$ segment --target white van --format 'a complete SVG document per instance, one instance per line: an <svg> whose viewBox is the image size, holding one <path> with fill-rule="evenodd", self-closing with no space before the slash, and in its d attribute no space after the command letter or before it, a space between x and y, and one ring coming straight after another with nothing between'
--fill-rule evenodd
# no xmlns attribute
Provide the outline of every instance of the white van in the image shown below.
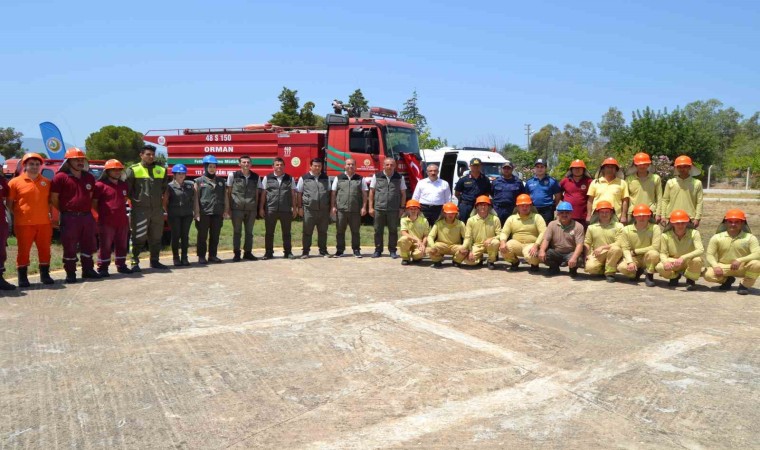
<svg viewBox="0 0 760 450"><path fill-rule="evenodd" d="M469 163L472 158L479 158L481 161L481 171L493 181L496 177L500 176L503 163L507 161L501 154L490 149L484 148L464 147L460 149L449 147L444 147L435 150L425 149L420 151L424 166L431 163L439 164L439 176L450 184L453 195L453 190L457 181L469 172Z"/></svg>

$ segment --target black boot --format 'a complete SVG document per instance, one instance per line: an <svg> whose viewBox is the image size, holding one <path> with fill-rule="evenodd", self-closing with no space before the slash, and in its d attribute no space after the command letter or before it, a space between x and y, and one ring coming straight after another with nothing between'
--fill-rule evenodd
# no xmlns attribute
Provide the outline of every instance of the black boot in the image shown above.
<svg viewBox="0 0 760 450"><path fill-rule="evenodd" d="M678 286L678 283L681 277L681 275L676 276L678 277L669 280L668 282L668 286L672 286L673 287Z"/></svg>
<svg viewBox="0 0 760 450"><path fill-rule="evenodd" d="M18 286L21 287L30 287L30 283L28 280L28 267L20 267L17 269L18 279Z"/></svg>
<svg viewBox="0 0 760 450"><path fill-rule="evenodd" d="M50 267L48 266L39 266L40 276L40 280L43 284L47 285L51 285L54 284L54 280L51 278L50 273Z"/></svg>
<svg viewBox="0 0 760 450"><path fill-rule="evenodd" d="M109 269L108 266L103 266L99 268L97 272L100 276L101 278L105 278L110 277Z"/></svg>
<svg viewBox="0 0 760 450"><path fill-rule="evenodd" d="M241 252L239 251L235 251L234 253L233 260L231 261L235 262L239 262L242 260L241 257Z"/></svg>
<svg viewBox="0 0 760 450"><path fill-rule="evenodd" d="M65 283L75 283L77 282L76 271L66 271Z"/></svg>
<svg viewBox="0 0 760 450"><path fill-rule="evenodd" d="M176 266L181 266L182 264L180 258L175 256L174 258L173 256L173 265Z"/></svg>
<svg viewBox="0 0 760 450"><path fill-rule="evenodd" d="M5 291L15 290L16 286L10 283L6 280L4 279L2 274L0 274L0 290Z"/></svg>
<svg viewBox="0 0 760 450"><path fill-rule="evenodd" d="M82 269L82 278L85 279L101 279L101 275L96 271L92 268L87 268L89 269Z"/></svg>
<svg viewBox="0 0 760 450"><path fill-rule="evenodd" d="M686 282L687 285L686 288L687 291L693 291L697 288L695 280L687 279Z"/></svg>
<svg viewBox="0 0 760 450"><path fill-rule="evenodd" d="M655 285L655 283L653 279L653 274L651 273L647 273L645 279L645 285L648 287L654 287Z"/></svg>
<svg viewBox="0 0 760 450"><path fill-rule="evenodd" d="M736 280L735 277L727 277L727 278L719 287L720 290L730 290L733 284Z"/></svg>

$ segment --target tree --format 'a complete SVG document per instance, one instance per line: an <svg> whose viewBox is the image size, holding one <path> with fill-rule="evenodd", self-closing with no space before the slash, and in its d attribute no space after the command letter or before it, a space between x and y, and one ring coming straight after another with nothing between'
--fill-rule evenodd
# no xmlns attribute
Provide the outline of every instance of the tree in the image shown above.
<svg viewBox="0 0 760 450"><path fill-rule="evenodd" d="M324 117L313 113L313 109L315 108L315 102L307 101L300 110L299 115L300 125L306 127L325 128L325 124Z"/></svg>
<svg viewBox="0 0 760 450"><path fill-rule="evenodd" d="M22 147L21 138L23 137L23 133L14 131L16 130L12 127L4 128L0 127L0 153L5 159L18 158L22 157L25 151Z"/></svg>
<svg viewBox="0 0 760 450"><path fill-rule="evenodd" d="M280 111L273 114L270 123L280 126L287 127L301 126L301 117L299 114L299 99L297 96L297 90L291 90L286 87L284 87L278 98L281 104Z"/></svg>
<svg viewBox="0 0 760 450"><path fill-rule="evenodd" d="M423 131L427 128L427 121L425 116L420 111L417 104L418 98L416 90L414 90L411 98L406 101L400 115L400 119L410 124L414 124L419 134L422 135Z"/></svg>
<svg viewBox="0 0 760 450"><path fill-rule="evenodd" d="M108 125L103 127L98 131L93 133L88 136L85 142L88 158L101 160L116 159L127 165L134 163L139 161L139 154L144 144L142 133L137 132L126 126L122 126Z"/></svg>
<svg viewBox="0 0 760 450"><path fill-rule="evenodd" d="M361 89L357 89L349 96L348 103L349 111L349 115L354 117L359 116L363 112L369 111L369 105L368 101L364 96Z"/></svg>
<svg viewBox="0 0 760 450"><path fill-rule="evenodd" d="M436 149L448 146L447 139L439 137L433 138L431 134L431 130L427 128L418 134L419 148L422 149Z"/></svg>

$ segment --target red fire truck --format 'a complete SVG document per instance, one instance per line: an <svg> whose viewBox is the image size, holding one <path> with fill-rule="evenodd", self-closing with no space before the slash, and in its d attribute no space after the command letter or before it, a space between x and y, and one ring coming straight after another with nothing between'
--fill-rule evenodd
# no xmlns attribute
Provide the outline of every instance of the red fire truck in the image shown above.
<svg viewBox="0 0 760 450"><path fill-rule="evenodd" d="M407 186L412 189L422 176L418 138L414 125L398 120L396 111L374 107L356 118L341 114L327 114L326 119L327 130L281 127L270 124L250 125L239 128L221 128L170 130L151 130L145 133L144 140L166 147L169 166L181 163L187 165L189 177L197 177L203 174L202 157L213 154L219 162L217 174L225 176L238 168L238 158L243 155L252 157L252 169L261 176L271 173L274 157L284 158L286 172L297 178L308 172L311 158L323 158L326 173L331 177L343 173L346 159L351 158L355 160L358 174L367 177L382 169L384 157L390 156L397 160L397 170L407 178Z"/></svg>

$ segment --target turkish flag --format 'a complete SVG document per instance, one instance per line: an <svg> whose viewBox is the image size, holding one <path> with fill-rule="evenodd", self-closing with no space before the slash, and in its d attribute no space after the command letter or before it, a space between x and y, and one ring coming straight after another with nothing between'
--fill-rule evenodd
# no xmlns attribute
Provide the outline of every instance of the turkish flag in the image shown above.
<svg viewBox="0 0 760 450"><path fill-rule="evenodd" d="M410 184L409 188L413 193L417 183L417 182L422 179L423 175L419 160L416 155L409 153L401 153L402 159L408 169L407 170L409 177Z"/></svg>

